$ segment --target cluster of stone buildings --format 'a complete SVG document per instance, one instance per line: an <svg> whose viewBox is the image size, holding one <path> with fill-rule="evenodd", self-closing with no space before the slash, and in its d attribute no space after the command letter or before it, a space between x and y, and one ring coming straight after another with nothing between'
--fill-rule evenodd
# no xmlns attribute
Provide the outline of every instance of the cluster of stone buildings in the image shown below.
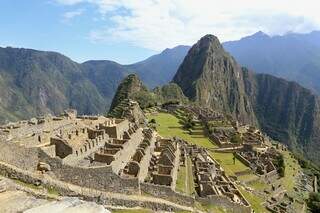
<svg viewBox="0 0 320 213"><path fill-rule="evenodd" d="M223 198L233 204L236 204L243 207L249 207L249 204L233 183L230 179L226 176L224 171L218 162L213 159L204 148L201 148L195 145L187 145L186 149L187 151L187 155L191 158L193 166L192 165L193 170L194 178L197 194L202 198L210 200L214 202L217 198L221 200Z"/></svg>
<svg viewBox="0 0 320 213"><path fill-rule="evenodd" d="M154 130L144 127L143 122L134 122L127 119L117 119L100 116L78 116L76 111L69 110L60 116L47 116L5 125L0 127L1 142L0 161L35 174L56 179L63 182L87 188L109 192L140 195L144 192L150 195L163 198L179 204L190 206L198 199L204 199L209 202L216 202L226 206L230 205L234 208L244 208L245 212L249 212L251 207L234 185L228 178L219 164L208 155L207 151L196 146L191 146L177 138L169 139L160 138ZM185 164L187 157L192 163L192 173L197 193L196 195L187 195L175 191L180 166Z"/></svg>
<svg viewBox="0 0 320 213"><path fill-rule="evenodd" d="M273 162L279 155L279 153L273 148L267 148L263 149L254 149L248 150L244 149L235 153L235 156L243 163L247 166L259 176L267 177L269 179L273 177L277 177L277 169Z"/></svg>

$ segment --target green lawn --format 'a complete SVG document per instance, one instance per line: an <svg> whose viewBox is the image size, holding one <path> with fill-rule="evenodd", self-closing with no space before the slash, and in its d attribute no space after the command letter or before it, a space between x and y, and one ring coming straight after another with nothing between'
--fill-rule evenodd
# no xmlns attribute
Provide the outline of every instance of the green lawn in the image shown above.
<svg viewBox="0 0 320 213"><path fill-rule="evenodd" d="M295 185L295 177L301 169L301 168L297 162L296 163L295 159L290 156L288 151L284 151L286 152L282 152L285 162L285 177L281 178L282 184L286 189L288 192L292 192L294 191L293 189Z"/></svg>
<svg viewBox="0 0 320 213"><path fill-rule="evenodd" d="M257 180L259 177L256 175L252 173L253 174L248 174L239 176L238 175L237 180L242 181L246 183L248 182Z"/></svg>
<svg viewBox="0 0 320 213"><path fill-rule="evenodd" d="M187 170L186 166L181 166L180 165L179 170L176 183L176 190L183 193L187 193L186 184L186 172L187 174L186 168Z"/></svg>
<svg viewBox="0 0 320 213"><path fill-rule="evenodd" d="M248 184L248 186L255 190L261 191L265 191L263 190L270 188L270 185L267 184L261 181L257 180L258 181L254 181Z"/></svg>
<svg viewBox="0 0 320 213"><path fill-rule="evenodd" d="M246 166L236 158L235 161L235 165L233 162L233 153L223 153L213 152L211 151L210 153L211 157L217 160L224 169L227 175L231 176L235 176L235 172L240 172L246 170L250 168Z"/></svg>
<svg viewBox="0 0 320 213"><path fill-rule="evenodd" d="M269 212L262 204L264 201L263 199L251 193L246 191L246 190L239 188L240 191L247 200L251 205L252 209L256 212L262 213Z"/></svg>
<svg viewBox="0 0 320 213"><path fill-rule="evenodd" d="M188 158L186 162L186 166L180 166L177 179L176 186L176 190L184 193L188 195L191 195L195 190L194 182L193 178L192 169L192 163L190 158Z"/></svg>
<svg viewBox="0 0 320 213"><path fill-rule="evenodd" d="M195 187L193 174L192 169L192 162L190 158L191 157L188 157L187 162L186 169L187 167L187 176L188 174L187 181L187 194L191 195L191 194L195 193Z"/></svg>
<svg viewBox="0 0 320 213"><path fill-rule="evenodd" d="M180 121L178 118L171 114L165 113L159 113L155 115L148 115L148 120L155 119L156 121L157 131L161 136L170 138L176 136L181 138L189 142L190 143L207 148L213 148L217 147L216 145L211 142L208 138L204 136L203 128L201 124L197 124L196 128L189 135L189 132L183 129L182 128L182 124L178 122Z"/></svg>

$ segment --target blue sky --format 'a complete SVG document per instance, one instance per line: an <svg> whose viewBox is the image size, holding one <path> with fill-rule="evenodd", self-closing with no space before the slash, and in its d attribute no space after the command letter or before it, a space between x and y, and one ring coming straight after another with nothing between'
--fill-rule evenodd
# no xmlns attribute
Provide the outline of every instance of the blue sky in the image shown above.
<svg viewBox="0 0 320 213"><path fill-rule="evenodd" d="M289 31L304 33L320 29L320 16L316 6L318 1L312 0L297 1L293 0L259 0L228 0L224 1L218 0L0 0L0 46L7 46L31 48L35 49L56 51L66 55L76 61L81 62L91 59L105 59L112 60L125 64L139 61L168 47L170 48L179 45L192 45L202 36L209 33L217 35L221 41L234 40L261 30L271 35L278 34L283 34Z"/></svg>
<svg viewBox="0 0 320 213"><path fill-rule="evenodd" d="M123 63L130 63L138 61L158 52L157 51L135 46L127 42L94 42L90 40L89 35L91 29L99 28L99 26L108 24L105 20L93 20L97 15L97 11L90 4L75 6L71 8L72 10L67 6L44 0L0 0L0 46L6 46L30 48L44 50L56 51L66 55L76 61L81 62L91 59L103 59L114 60ZM85 8L83 14L68 19L64 18L64 14L78 9Z"/></svg>

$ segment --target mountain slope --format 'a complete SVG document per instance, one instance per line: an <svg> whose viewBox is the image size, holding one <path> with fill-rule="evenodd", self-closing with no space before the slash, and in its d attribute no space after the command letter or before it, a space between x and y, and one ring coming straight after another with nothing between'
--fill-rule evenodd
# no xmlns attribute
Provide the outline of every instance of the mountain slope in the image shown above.
<svg viewBox="0 0 320 213"><path fill-rule="evenodd" d="M200 104L212 107L212 108L232 115L243 121L254 123L254 120L267 133L274 138L289 145L293 149L304 152L305 156L315 161L315 163L320 164L319 148L320 134L320 117L319 98L313 94L310 90L306 89L294 82L290 82L270 75L253 73L244 68L241 69L237 63L229 54L224 51L217 38L208 34L192 47L178 71L173 80L176 83L180 86L187 97Z"/></svg>
<svg viewBox="0 0 320 213"><path fill-rule="evenodd" d="M225 49L233 55L240 64L261 73L266 73L285 78L286 79L295 81L319 94L320 94L320 31L316 31L306 34L297 34L293 33L282 36L275 36L271 37L261 32L255 34L247 37L245 37L238 41L225 42L223 45Z"/></svg>
<svg viewBox="0 0 320 213"><path fill-rule="evenodd" d="M178 68L182 62L190 47L188 46L178 46L171 49L167 49L162 52L147 59L143 61L130 65L125 66L129 71L138 74L143 82L150 88L152 88L166 84L172 79Z"/></svg>
<svg viewBox="0 0 320 213"><path fill-rule="evenodd" d="M115 62L111 61L107 61L88 61L81 64L83 70L84 76L92 82L96 86L98 91L102 95L105 100L107 107L105 113L108 109L114 96L119 84L128 74L127 70L121 65Z"/></svg>
<svg viewBox="0 0 320 213"><path fill-rule="evenodd" d="M75 108L81 113L100 113L106 110L106 103L104 99L99 93L97 89L82 73L81 66L68 58L60 54L52 52L46 52L27 49L7 48L0 48L0 85L1 89L0 96L1 102L0 107L4 112L2 121L7 120L22 119L49 113L57 114L63 112L63 110L70 107Z"/></svg>
<svg viewBox="0 0 320 213"><path fill-rule="evenodd" d="M113 117L117 117L119 118L126 114L128 106L130 106L130 100L138 102L139 106L143 109L160 104L170 102L174 102L187 103L188 99L184 95L182 91L179 86L173 83L168 84L161 87L157 87L152 91L147 89L147 88L139 78L137 74L131 74L124 78L121 82L118 87L116 93L114 97L108 114Z"/></svg>
<svg viewBox="0 0 320 213"><path fill-rule="evenodd" d="M223 50L222 46L216 37L211 35L207 35L199 40L199 42L192 47L188 53L173 79L173 82L177 83L182 89L183 93L190 99L203 105L208 106L232 115L236 117L240 121L248 123L255 124L256 120L251 106L245 93L241 68L229 54Z"/></svg>
<svg viewBox="0 0 320 213"><path fill-rule="evenodd" d="M246 88L246 92L253 106L257 118L262 129L274 138L285 143L297 151L302 150L311 159L317 160L318 164L320 159L318 154L320 151L319 145L320 133L320 117L319 98L313 94L310 90L304 88L295 82L291 82L266 74L255 74L244 68L244 77Z"/></svg>

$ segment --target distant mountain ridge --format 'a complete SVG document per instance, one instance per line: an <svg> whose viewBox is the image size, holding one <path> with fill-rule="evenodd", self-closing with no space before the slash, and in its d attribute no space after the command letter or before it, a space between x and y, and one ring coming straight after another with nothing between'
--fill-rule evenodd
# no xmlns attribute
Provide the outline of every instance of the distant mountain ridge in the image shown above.
<svg viewBox="0 0 320 213"><path fill-rule="evenodd" d="M313 32L305 34L290 33L282 36L269 36L262 32L259 32L247 37L245 37L237 41L225 42L223 45L225 49L233 55L240 64L253 70L256 72L270 74L287 79L288 80L295 81L304 86L310 89L320 95L320 31L313 31Z"/></svg>
<svg viewBox="0 0 320 213"><path fill-rule="evenodd" d="M168 83L183 59L188 49L186 46L178 46L178 47L166 50L143 61L130 65L122 65L112 61L104 60L95 60L87 61L81 64L74 62L69 58L59 53L20 48L0 48L0 122L19 120L41 115L49 113L54 114L60 114L65 108L76 108L80 114L105 114L109 109L111 102L120 82L130 73L138 73L149 88Z"/></svg>

